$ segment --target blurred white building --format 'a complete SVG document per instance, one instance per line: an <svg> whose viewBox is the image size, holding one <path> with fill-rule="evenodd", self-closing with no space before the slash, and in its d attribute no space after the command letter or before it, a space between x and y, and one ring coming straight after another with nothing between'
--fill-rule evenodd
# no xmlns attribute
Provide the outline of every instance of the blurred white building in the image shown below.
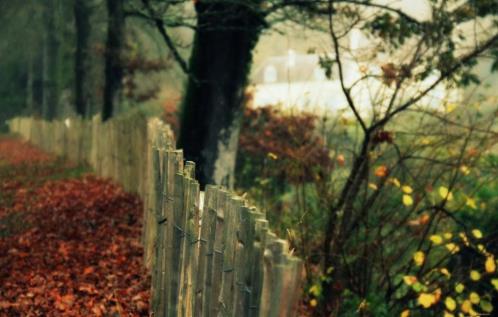
<svg viewBox="0 0 498 317"><path fill-rule="evenodd" d="M349 109L346 98L341 88L337 66L335 63L331 70L331 76L327 78L325 69L320 66L320 56L316 54L299 54L289 49L286 55L276 56L271 56L256 66L256 70L253 74L251 81L255 89L253 106L277 105L285 109L290 110L325 113L343 111L347 113ZM394 84L386 85L383 80L382 61L389 60L389 56L362 57L362 60L353 59L352 55L358 56L363 53L369 51L369 40L358 30L354 30L350 33L349 42L349 50L351 54L341 56L345 83L346 87L352 87L351 94L357 108L362 115L369 116L375 112L381 114L393 92ZM459 90L448 91L443 85L439 85L418 103L421 107L438 108L448 102L456 102L461 99ZM406 89L399 94L401 100L406 100L431 85L437 77L436 73L422 82L418 82L414 85L406 85ZM359 80L366 74L370 76L366 79ZM329 60L335 60L332 55Z"/></svg>

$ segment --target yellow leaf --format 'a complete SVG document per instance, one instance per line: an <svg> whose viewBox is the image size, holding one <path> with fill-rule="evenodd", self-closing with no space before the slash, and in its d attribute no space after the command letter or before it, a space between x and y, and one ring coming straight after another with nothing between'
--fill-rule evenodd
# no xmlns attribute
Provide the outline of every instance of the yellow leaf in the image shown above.
<svg viewBox="0 0 498 317"><path fill-rule="evenodd" d="M446 106L446 112L449 113L453 112L457 107L457 104L453 103L447 103Z"/></svg>
<svg viewBox="0 0 498 317"><path fill-rule="evenodd" d="M358 311L364 311L368 309L369 305L367 301L365 300L367 299L363 299L358 306L357 312Z"/></svg>
<svg viewBox="0 0 498 317"><path fill-rule="evenodd" d="M417 282L417 278L414 276L407 276L409 275L405 276L404 275L403 279L406 285L410 286Z"/></svg>
<svg viewBox="0 0 498 317"><path fill-rule="evenodd" d="M491 283L498 292L498 279L491 279Z"/></svg>
<svg viewBox="0 0 498 317"><path fill-rule="evenodd" d="M472 309L472 304L469 300L465 300L461 305L461 311L465 313L469 313Z"/></svg>
<svg viewBox="0 0 498 317"><path fill-rule="evenodd" d="M440 272L448 278L452 277L451 276L451 275L447 268L442 268L441 267Z"/></svg>
<svg viewBox="0 0 498 317"><path fill-rule="evenodd" d="M309 303L310 306L312 307L316 307L317 305L318 304L316 299L311 299Z"/></svg>
<svg viewBox="0 0 498 317"><path fill-rule="evenodd" d="M320 296L321 292L321 286L318 284L314 284L314 285L310 287L309 292L310 293L314 296L316 297Z"/></svg>
<svg viewBox="0 0 498 317"><path fill-rule="evenodd" d="M484 236L483 235L482 232L478 229L474 229L473 231L472 229L472 234L473 234L475 238L480 239Z"/></svg>
<svg viewBox="0 0 498 317"><path fill-rule="evenodd" d="M402 191L406 194L410 194L414 191L413 190L410 186L406 185L405 185L403 186L402 187Z"/></svg>
<svg viewBox="0 0 498 317"><path fill-rule="evenodd" d="M409 206L413 205L413 198L409 195L404 194L402 199L403 203L405 206Z"/></svg>
<svg viewBox="0 0 498 317"><path fill-rule="evenodd" d="M427 138L422 138L420 142L422 145L429 145L431 143L430 139L426 137Z"/></svg>
<svg viewBox="0 0 498 317"><path fill-rule="evenodd" d="M445 233L444 232L443 237L448 240L452 238L453 234L452 236L452 233Z"/></svg>
<svg viewBox="0 0 498 317"><path fill-rule="evenodd" d="M433 294L427 293L421 293L418 298L418 303L425 308L428 308L434 304L435 304L436 300L435 296Z"/></svg>
<svg viewBox="0 0 498 317"><path fill-rule="evenodd" d="M447 187L443 186L440 186L439 191L439 193L442 198L447 200L450 201L453 199L453 194L449 191Z"/></svg>
<svg viewBox="0 0 498 317"><path fill-rule="evenodd" d="M469 242L467 237L465 233L461 232L460 234L459 232L459 235L463 242L466 246L469 246Z"/></svg>
<svg viewBox="0 0 498 317"><path fill-rule="evenodd" d="M458 253L460 249L459 246L453 243L448 243L447 245L446 243L446 248L453 254Z"/></svg>
<svg viewBox="0 0 498 317"><path fill-rule="evenodd" d="M268 155L269 158L273 160L275 160L279 157L277 155L271 152L269 152Z"/></svg>
<svg viewBox="0 0 498 317"><path fill-rule="evenodd" d="M488 256L485 262L485 269L487 273L494 273L496 270L496 263L494 259L494 256Z"/></svg>
<svg viewBox="0 0 498 317"><path fill-rule="evenodd" d="M369 183L368 186L369 188L373 190L377 190L378 189L377 185L373 183Z"/></svg>
<svg viewBox="0 0 498 317"><path fill-rule="evenodd" d="M454 315L446 311L445 310L443 317L454 317Z"/></svg>
<svg viewBox="0 0 498 317"><path fill-rule="evenodd" d="M393 178L392 181L392 182L395 186L399 188L401 185L398 179L397 178Z"/></svg>
<svg viewBox="0 0 498 317"><path fill-rule="evenodd" d="M458 293L462 293L464 291L465 287L462 283L458 283L455 287L455 291Z"/></svg>
<svg viewBox="0 0 498 317"><path fill-rule="evenodd" d="M439 235L431 235L430 238L429 238L432 243L436 245L440 245L443 241L442 237Z"/></svg>
<svg viewBox="0 0 498 317"><path fill-rule="evenodd" d="M472 304L479 304L480 300L480 296L475 292L471 292L469 296L469 299Z"/></svg>
<svg viewBox="0 0 498 317"><path fill-rule="evenodd" d="M466 201L466 205L472 209L477 209L477 205L475 200L473 198L467 197Z"/></svg>
<svg viewBox="0 0 498 317"><path fill-rule="evenodd" d="M469 167L465 166L467 165L462 165L460 168L460 172L461 170L462 174L467 175L471 172L470 171Z"/></svg>
<svg viewBox="0 0 498 317"><path fill-rule="evenodd" d="M410 315L410 311L407 309L405 309L400 315L400 317L409 317Z"/></svg>
<svg viewBox="0 0 498 317"><path fill-rule="evenodd" d="M451 297L446 297L445 302L445 304L446 308L450 311L454 311L456 308L456 301Z"/></svg>
<svg viewBox="0 0 498 317"><path fill-rule="evenodd" d="M413 259L415 263L417 266L421 266L424 263L425 259L425 255L422 251L418 251L413 254Z"/></svg>
<svg viewBox="0 0 498 317"><path fill-rule="evenodd" d="M470 276L471 280L476 281L480 280L481 276L481 275L478 271L474 270L473 269L470 273Z"/></svg>

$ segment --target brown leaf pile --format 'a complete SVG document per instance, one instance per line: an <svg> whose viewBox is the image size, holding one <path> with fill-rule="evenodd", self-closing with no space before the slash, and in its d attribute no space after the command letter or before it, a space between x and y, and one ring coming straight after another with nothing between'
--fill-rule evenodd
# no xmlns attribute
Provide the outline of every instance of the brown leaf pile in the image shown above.
<svg viewBox="0 0 498 317"><path fill-rule="evenodd" d="M54 159L54 158L40 150L32 146L28 143L13 138L1 137L0 140L0 161L6 161L13 165L17 165L25 163L45 163L50 161Z"/></svg>
<svg viewBox="0 0 498 317"><path fill-rule="evenodd" d="M0 316L148 316L149 282L142 268L142 249L139 242L140 230L141 203L136 196L126 193L119 187L107 181L89 175L79 179L47 180L45 173L31 173L30 169L13 169L17 174L0 173L0 285ZM22 153L39 153L18 141L0 139L0 160L6 157L5 149L9 148L15 160L9 160L9 165L21 161L28 167L30 160L37 163L37 170L44 170L40 162L50 162L49 157L43 154L22 158ZM4 164L0 169L13 168ZM36 177L44 179L33 182Z"/></svg>

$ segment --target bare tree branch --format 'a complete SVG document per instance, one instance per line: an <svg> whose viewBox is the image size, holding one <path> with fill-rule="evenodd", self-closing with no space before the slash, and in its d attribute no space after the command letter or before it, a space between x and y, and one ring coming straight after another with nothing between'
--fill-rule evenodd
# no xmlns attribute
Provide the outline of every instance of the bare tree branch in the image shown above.
<svg viewBox="0 0 498 317"><path fill-rule="evenodd" d="M164 21L161 19L156 17L152 8L150 4L149 0L142 0L142 3L148 12L151 18L154 22L159 32L163 38L166 44L172 53L174 58L184 73L188 74L190 73L187 62L181 56L171 38L167 32Z"/></svg>
<svg viewBox="0 0 498 317"><path fill-rule="evenodd" d="M155 23L155 22L157 18L151 16L143 13L139 11L134 10L132 11L126 11L125 13L126 17L133 17L143 19L147 21ZM194 31L197 29L195 25L187 23L185 23L177 21L167 21L163 20L164 25L165 27L174 28L179 28L183 27L194 30Z"/></svg>
<svg viewBox="0 0 498 317"><path fill-rule="evenodd" d="M336 34L334 30L332 19L333 11L333 4L332 0L329 0L329 9L328 7L329 15L328 17L329 21L329 29L333 42L335 54L335 58L338 66L340 82L342 90L347 100L349 106L353 112L356 118L360 124L365 133L367 129L365 122L364 122L355 106L355 105L350 93L350 88L345 87L344 78L343 67L342 62L340 57L339 46L339 42Z"/></svg>
<svg viewBox="0 0 498 317"><path fill-rule="evenodd" d="M291 0L289 1L284 1L271 7L267 12L267 16L268 15L283 8L293 6L302 8L311 11L312 13L328 15L329 14L328 9L314 8L311 6L318 4L326 4L329 2L326 0ZM420 24L421 22L415 19L399 9L394 8L387 5L363 1L351 0L338 0L334 3L340 3L351 4L368 7L375 8L394 13L408 21L413 23Z"/></svg>
<svg viewBox="0 0 498 317"><path fill-rule="evenodd" d="M407 101L399 107L390 113L386 113L383 119L380 120L371 127L372 130L383 125L389 121L393 117L399 113L407 109L425 96L444 80L448 78L465 65L470 61L479 56L480 54L494 45L498 43L498 34L495 34L494 36L487 40L484 44L477 48L473 51L460 58L452 67L442 73L436 81L416 96Z"/></svg>

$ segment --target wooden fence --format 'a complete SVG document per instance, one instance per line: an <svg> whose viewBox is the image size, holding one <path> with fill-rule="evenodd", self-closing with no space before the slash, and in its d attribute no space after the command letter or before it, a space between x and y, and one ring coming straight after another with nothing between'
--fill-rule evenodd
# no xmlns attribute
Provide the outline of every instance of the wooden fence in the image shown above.
<svg viewBox="0 0 498 317"><path fill-rule="evenodd" d="M161 123L158 119L148 120L140 112L122 116L104 123L96 116L91 120L82 120L78 118L73 118L62 120L46 121L27 117L23 117L11 119L8 123L10 130L46 151L57 155L79 164L87 164L91 166L97 175L114 179L128 191L139 193L142 197L146 193L147 175L147 154L149 129L156 129L156 125L162 125L164 130L168 132L168 138L172 141L172 134L167 126Z"/></svg>
<svg viewBox="0 0 498 317"><path fill-rule="evenodd" d="M302 261L290 254L287 240L278 239L270 230L264 214L251 206L241 198L220 187L208 185L202 194L195 178L195 163L184 161L182 151L174 149L174 140L169 127L157 119L148 120L140 114L117 118L102 124L97 117L90 121L77 120L48 122L31 118L15 118L9 122L10 129L43 149L79 163L89 163L98 175L112 178L121 183L125 189L139 193L144 200L144 225L143 236L145 265L152 273L152 310L155 316L257 316L296 316L296 306L299 301Z"/></svg>

